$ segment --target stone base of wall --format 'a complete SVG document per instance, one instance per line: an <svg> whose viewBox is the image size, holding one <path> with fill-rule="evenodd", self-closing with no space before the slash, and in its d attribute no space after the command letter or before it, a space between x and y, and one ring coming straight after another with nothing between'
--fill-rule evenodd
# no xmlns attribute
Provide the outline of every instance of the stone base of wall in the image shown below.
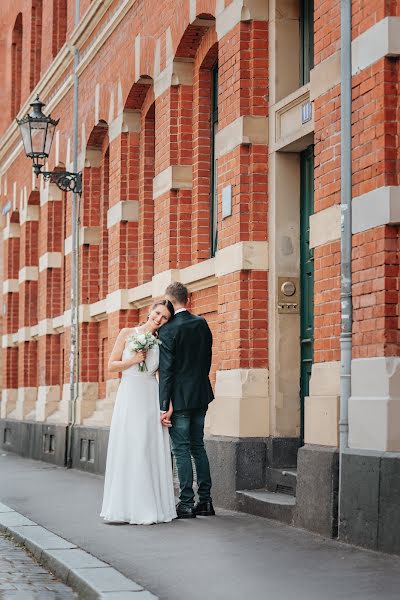
<svg viewBox="0 0 400 600"><path fill-rule="evenodd" d="M26 458L30 458L47 462L60 466L65 466L66 462L66 445L67 427L63 425L48 424L31 421L21 421L0 419L0 447L4 450L12 452Z"/></svg>
<svg viewBox="0 0 400 600"><path fill-rule="evenodd" d="M345 542L385 552L400 554L400 453L395 453L348 449L344 452L342 466L341 513L339 529L339 538Z"/></svg>
<svg viewBox="0 0 400 600"><path fill-rule="evenodd" d="M298 453L297 474L296 507L294 518L294 525L329 537L337 537L337 529L338 494L339 474L339 454L337 448L324 446L308 445L301 447Z"/></svg>

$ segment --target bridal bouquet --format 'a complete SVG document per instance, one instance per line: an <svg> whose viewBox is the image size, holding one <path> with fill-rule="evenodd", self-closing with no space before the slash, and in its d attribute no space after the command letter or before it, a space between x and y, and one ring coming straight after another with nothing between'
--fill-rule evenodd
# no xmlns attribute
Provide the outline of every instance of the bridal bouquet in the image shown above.
<svg viewBox="0 0 400 600"><path fill-rule="evenodd" d="M130 336L127 341L127 347L131 353L132 352L146 351L152 348L152 347L161 345L161 341L150 332L146 332ZM148 371L147 366L145 360L139 364L139 371L141 372Z"/></svg>

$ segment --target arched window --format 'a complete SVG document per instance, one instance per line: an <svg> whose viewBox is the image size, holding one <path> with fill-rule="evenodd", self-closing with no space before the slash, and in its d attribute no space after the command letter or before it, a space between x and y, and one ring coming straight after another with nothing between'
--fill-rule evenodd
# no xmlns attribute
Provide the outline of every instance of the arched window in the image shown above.
<svg viewBox="0 0 400 600"><path fill-rule="evenodd" d="M42 0L32 0L31 23L31 42L30 65L30 90L32 90L40 79L41 65L42 30Z"/></svg>
<svg viewBox="0 0 400 600"><path fill-rule="evenodd" d="M67 0L53 0L53 28L52 51L53 57L56 56L59 51L64 44L66 40L67 24Z"/></svg>
<svg viewBox="0 0 400 600"><path fill-rule="evenodd" d="M22 66L22 46L23 32L22 13L19 13L16 19L12 34L11 65L12 80L11 81L11 117L14 118L16 114L17 114L21 104L21 88Z"/></svg>

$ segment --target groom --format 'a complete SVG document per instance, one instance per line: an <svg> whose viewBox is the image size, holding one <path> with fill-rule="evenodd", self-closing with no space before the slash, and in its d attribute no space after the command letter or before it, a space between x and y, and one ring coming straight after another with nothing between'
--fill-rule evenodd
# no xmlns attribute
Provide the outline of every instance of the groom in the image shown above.
<svg viewBox="0 0 400 600"><path fill-rule="evenodd" d="M172 448L176 461L180 485L180 501L177 507L177 518L193 518L199 515L204 516L215 515L211 495L211 479L208 459L204 445L204 421L208 406L214 397L209 378L212 354L212 335L206 320L189 312L186 307L188 302L188 290L182 283L176 282L168 286L165 293L167 298L174 305L175 317L159 330L159 339L161 339L159 372L160 378L160 399L161 421L165 426L173 425L170 429ZM193 474L191 456L193 457L196 467L199 501L194 507Z"/></svg>

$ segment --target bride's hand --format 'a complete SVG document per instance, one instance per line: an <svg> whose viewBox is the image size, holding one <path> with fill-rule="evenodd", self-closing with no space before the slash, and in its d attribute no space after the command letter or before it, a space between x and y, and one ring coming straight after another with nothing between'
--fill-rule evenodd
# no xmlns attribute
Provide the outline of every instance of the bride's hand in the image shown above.
<svg viewBox="0 0 400 600"><path fill-rule="evenodd" d="M136 351L132 357L131 361L133 365L135 364L139 364L145 361L146 359L146 351L138 351L137 353Z"/></svg>

